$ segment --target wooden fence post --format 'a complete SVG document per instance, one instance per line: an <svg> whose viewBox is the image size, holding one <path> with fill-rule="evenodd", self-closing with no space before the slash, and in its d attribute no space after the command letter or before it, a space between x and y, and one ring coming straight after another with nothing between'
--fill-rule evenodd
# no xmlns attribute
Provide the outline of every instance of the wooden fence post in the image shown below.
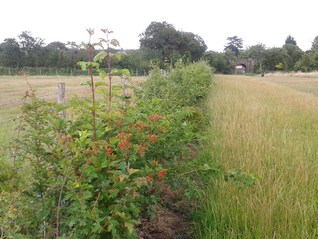
<svg viewBox="0 0 318 239"><path fill-rule="evenodd" d="M58 83L58 104L66 105L65 104L65 83ZM64 110L60 112L60 117L65 120L66 118L66 111Z"/></svg>

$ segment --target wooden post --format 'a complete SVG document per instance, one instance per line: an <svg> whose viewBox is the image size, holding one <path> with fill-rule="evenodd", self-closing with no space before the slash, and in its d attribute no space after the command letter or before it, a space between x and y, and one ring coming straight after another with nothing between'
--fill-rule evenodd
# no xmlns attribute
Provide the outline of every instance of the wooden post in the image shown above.
<svg viewBox="0 0 318 239"><path fill-rule="evenodd" d="M58 104L66 105L65 104L65 83L58 83ZM66 118L66 111L64 110L60 112L60 117L65 120Z"/></svg>

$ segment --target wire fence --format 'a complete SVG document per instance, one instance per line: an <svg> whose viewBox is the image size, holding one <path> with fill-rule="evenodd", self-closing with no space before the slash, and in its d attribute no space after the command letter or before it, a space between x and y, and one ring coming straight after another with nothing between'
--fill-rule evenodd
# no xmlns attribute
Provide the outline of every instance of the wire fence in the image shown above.
<svg viewBox="0 0 318 239"><path fill-rule="evenodd" d="M28 99L21 100L9 101L0 103L0 157L6 157L6 155L9 157L8 149L12 141L16 136L17 130L21 121L23 118L19 109L23 104L28 102ZM86 98L87 93L89 92L90 88L89 86L80 86L82 87L71 88L66 90L67 92L67 97L72 97L79 94L81 98ZM50 101L58 101L59 92L57 91L52 92L36 96L37 98Z"/></svg>
<svg viewBox="0 0 318 239"><path fill-rule="evenodd" d="M28 102L25 100L18 100L16 101L0 102L0 111L2 107L20 106L25 102ZM90 89L89 86L85 87L81 86L83 87L79 87L67 90L68 95L73 96L71 95L76 95L75 93L86 91L87 91ZM45 99L52 100L56 97L57 100L58 92L59 91L55 91L55 92L44 94L36 96L37 98L41 99ZM4 123L5 122L0 122L0 125Z"/></svg>
<svg viewBox="0 0 318 239"><path fill-rule="evenodd" d="M88 71L84 71L78 68L73 68L71 67L67 68L45 67L24 67L20 68L16 67L17 68L11 67L0 67L0 75L5 76L13 76L20 75L21 72L24 71L28 72L29 75L48 76L84 76L88 75ZM131 76L146 76L148 73L148 71L144 70L133 69L129 69ZM98 74L95 69L92 74L98 75ZM103 70L107 71L107 69L102 68L104 69Z"/></svg>
<svg viewBox="0 0 318 239"><path fill-rule="evenodd" d="M14 139L16 135L17 130L20 123L23 118L19 109L23 104L28 102L28 99L23 99L19 100L13 100L4 102L0 102L0 156L5 155L1 152L4 148L6 151L10 143L10 139ZM63 102L67 102L67 98L71 98L77 96L84 100L86 99L91 89L89 85L83 85L79 87L70 87L66 89L64 88L65 92L63 93L65 96ZM59 86L56 91L45 93L47 94L36 95L37 98L50 101L54 101L59 102L60 98ZM120 80L114 84L118 85L122 84L123 92L126 92L126 87L125 89L126 82L125 80L123 84L123 77L120 84Z"/></svg>

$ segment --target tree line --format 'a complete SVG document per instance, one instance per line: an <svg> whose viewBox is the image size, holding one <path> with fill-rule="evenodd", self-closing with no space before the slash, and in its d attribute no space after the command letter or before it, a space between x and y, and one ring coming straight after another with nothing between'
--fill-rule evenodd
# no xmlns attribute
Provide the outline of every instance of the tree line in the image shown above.
<svg viewBox="0 0 318 239"><path fill-rule="evenodd" d="M191 32L185 32L176 30L174 26L166 22L151 22L144 32L140 34L140 45L139 49L111 49L112 54L111 59L113 67L120 69L126 69L143 74L149 71L154 64L163 69L173 67L179 60L187 63L204 59L213 67L217 73L229 74L234 72L235 67L234 63L237 58L249 58L253 60L255 65L254 68L255 73L261 73L271 71L302 71L306 72L311 71L318 70L318 35L313 41L311 49L304 52L298 47L295 39L289 35L286 39L284 45L280 47L267 48L263 43L243 48L243 40L237 36L228 37L223 52L207 51L207 46L202 38L198 35ZM27 67L40 67L57 68L74 69L78 68L77 62L87 60L87 54L83 46L73 41L69 41L65 43L57 41L46 44L42 38L32 36L30 32L24 31L16 38L6 38L0 45L0 67L22 68ZM101 66L106 68L106 64Z"/></svg>
<svg viewBox="0 0 318 239"><path fill-rule="evenodd" d="M140 48L128 50L120 49L110 49L112 65L115 68L123 69L124 68L142 73L148 72L153 64L157 65L164 68L175 64L178 59L182 59L186 62L191 62L199 60L207 49L206 45L201 37L192 33L188 32L177 31L172 25L165 22L152 22L143 33L140 34ZM65 43L57 41L46 44L42 38L32 36L31 32L24 31L16 38L6 38L0 45L0 67L6 67L19 68L32 67L65 68L74 69L78 68L77 62L87 60L87 53L82 45L72 41ZM105 64L100 67L107 67ZM97 48L95 51L99 51Z"/></svg>
<svg viewBox="0 0 318 239"><path fill-rule="evenodd" d="M249 46L243 49L243 39L236 36L226 38L228 42L222 53L211 51L206 52L204 58L220 73L232 73L234 69L234 63L236 59L243 58L248 58L254 61L254 73L261 73L277 71L283 71L287 72L292 71L296 71L309 72L318 70L318 35L314 38L311 49L307 51L302 51L297 44L296 40L290 35L286 38L282 47L277 47L267 48L264 44L260 43L252 46Z"/></svg>

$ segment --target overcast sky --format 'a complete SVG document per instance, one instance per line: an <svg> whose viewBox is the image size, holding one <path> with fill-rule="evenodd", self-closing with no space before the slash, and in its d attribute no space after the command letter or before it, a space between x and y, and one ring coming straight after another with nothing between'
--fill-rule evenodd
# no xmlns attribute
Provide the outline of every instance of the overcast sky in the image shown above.
<svg viewBox="0 0 318 239"><path fill-rule="evenodd" d="M318 0L208 0L3 0L1 4L0 25L0 43L6 38L16 38L23 31L30 31L34 37L44 38L46 44L55 41L67 42L72 40L78 43L89 40L85 28L94 28L96 32L96 38L103 36L98 29L109 28L115 32L113 36L121 43L121 47L125 49L139 49L139 36L152 21L165 21L173 25L178 30L195 33L201 36L210 50L223 51L227 37L236 35L243 39L244 47L262 43L269 47L281 47L289 34L295 38L299 47L303 50L309 50L313 40L318 34L317 23Z"/></svg>

